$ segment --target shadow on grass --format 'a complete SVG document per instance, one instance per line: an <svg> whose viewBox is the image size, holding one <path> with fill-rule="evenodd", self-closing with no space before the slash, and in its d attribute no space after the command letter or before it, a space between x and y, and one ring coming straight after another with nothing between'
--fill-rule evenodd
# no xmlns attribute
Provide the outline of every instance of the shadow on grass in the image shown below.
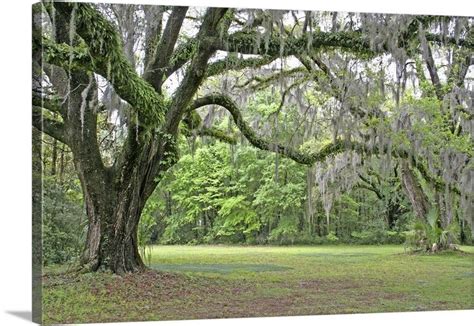
<svg viewBox="0 0 474 326"><path fill-rule="evenodd" d="M314 253L301 253L297 255L303 256L316 257L320 256L325 257L343 258L346 257L358 257L371 256L378 255L377 253L367 252L358 252L350 253L352 252L346 253L333 253L318 252Z"/></svg>
<svg viewBox="0 0 474 326"><path fill-rule="evenodd" d="M220 273L225 274L237 271L254 272L264 272L279 271L283 271L291 269L290 267L281 266L277 265L265 264L155 264L150 267L156 270L170 272L197 272Z"/></svg>

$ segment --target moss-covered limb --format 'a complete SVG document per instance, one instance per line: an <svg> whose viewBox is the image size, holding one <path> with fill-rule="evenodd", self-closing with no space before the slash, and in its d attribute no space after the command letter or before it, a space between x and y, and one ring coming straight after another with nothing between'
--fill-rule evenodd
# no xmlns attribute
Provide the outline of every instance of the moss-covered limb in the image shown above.
<svg viewBox="0 0 474 326"><path fill-rule="evenodd" d="M367 41L361 39L361 34L357 32L325 33L320 32L314 33L312 44L308 44L309 37L305 36L298 38L292 37L288 37L284 46L284 51L280 52L281 41L280 37L276 35L270 38L267 48L263 41L258 47L256 44L257 34L253 31L246 30L237 32L223 38L218 38L214 34L204 41L211 43L217 49L231 53L252 54L259 54L265 56L260 62L255 58L258 67L267 59L299 54L310 47L316 50L322 47L337 47L366 54L368 53L373 54ZM171 60L171 65L165 70L165 76L168 77L187 63L192 58L198 42L198 38L190 40L176 49ZM215 75L221 72L226 62L222 61L211 67L210 75ZM252 60L248 60L247 62L243 62L243 67L252 66Z"/></svg>
<svg viewBox="0 0 474 326"><path fill-rule="evenodd" d="M313 51L322 48L339 48L349 52L357 53L363 55L373 56L389 50L387 49L380 49L376 51L371 48L369 42L360 31L330 32L313 32L310 37L306 33L303 37L285 36L284 48L281 49L282 41L278 33L274 33L267 43L261 42L257 45L257 33L251 29L246 29L230 35L226 38L214 38L217 48L220 50L245 54L257 54L273 56L281 56L298 55L303 53L310 49ZM406 32L399 36L399 46L409 50L410 44L409 40L417 37L418 29L419 24L427 25L439 18L432 16L418 16L409 27ZM193 43L191 41L179 47L173 56L173 65L167 68L165 75L169 76L189 61L192 56ZM457 40L451 37L441 37L440 35L427 33L426 38L431 41L441 45L464 46L468 48L473 48L474 42L469 37ZM312 43L308 43L310 39Z"/></svg>
<svg viewBox="0 0 474 326"><path fill-rule="evenodd" d="M213 127L203 127L197 131L197 134L201 136L208 136L219 140L226 143L235 145L236 143L237 145L237 139L233 136L228 134L227 132L217 128Z"/></svg>
<svg viewBox="0 0 474 326"><path fill-rule="evenodd" d="M189 7L174 7L169 17L162 36L156 50L154 56L150 61L143 78L151 83L151 84L157 92L161 92L161 86L163 81L164 69L168 64L172 55L174 47L178 38L180 30Z"/></svg>
<svg viewBox="0 0 474 326"><path fill-rule="evenodd" d="M170 60L169 66L165 68L165 72L164 74L165 78L170 76L185 65L186 63L190 61L192 57L195 53L198 43L197 39L193 38L186 42L177 46Z"/></svg>
<svg viewBox="0 0 474 326"><path fill-rule="evenodd" d="M139 124L146 127L156 127L162 123L164 118L165 106L163 97L156 92L153 87L139 76L128 61L124 54L121 40L114 26L91 5L83 3L54 3L56 10L66 19L75 23L75 31L87 44L93 63L94 71L103 76L111 82L114 87L114 89L121 98L129 103L137 113Z"/></svg>
<svg viewBox="0 0 474 326"><path fill-rule="evenodd" d="M215 127L206 127L202 125L202 119L198 113L194 109L193 111L188 112L185 117L182 121L185 126L182 130L184 135L188 137L195 136L195 135L212 137L224 142L231 144L236 144L237 140L235 136L225 131Z"/></svg>
<svg viewBox="0 0 474 326"><path fill-rule="evenodd" d="M236 125L249 142L254 146L260 149L281 154L299 163L308 165L325 160L329 156L349 150L354 149L360 150L359 144L352 142L348 142L341 140L335 142L327 145L317 152L309 154L300 151L294 148L271 142L257 135L246 122L245 122L239 109L233 100L228 96L221 94L211 94L206 96L199 98L193 102L189 109L190 111L208 105L218 105L225 108L231 115Z"/></svg>
<svg viewBox="0 0 474 326"><path fill-rule="evenodd" d="M80 71L93 72L95 69L93 62L86 47L78 46L71 46L64 43L58 44L51 40L44 37L43 43L43 57L46 62L53 65L67 69L69 71Z"/></svg>
<svg viewBox="0 0 474 326"><path fill-rule="evenodd" d="M257 35L255 32L246 32L240 31L230 35L227 39L218 42L218 48L221 50L246 54L254 54L282 56L296 55L305 52L309 49L313 51L323 48L340 48L355 53L366 55L376 55L370 48L369 41L359 32L354 31L348 32L313 32L310 38L306 35L299 37L286 37L282 47L282 41L279 35L275 35L269 38L268 42L260 42L260 45L256 43Z"/></svg>
<svg viewBox="0 0 474 326"><path fill-rule="evenodd" d="M254 90L259 90L263 89L267 87L273 83L278 81L282 78L290 77L294 75L300 74L306 71L306 67L298 67L286 70L282 70L264 77L258 76L254 76L241 84L236 86L240 88L245 87L254 82L256 82L249 87Z"/></svg>
<svg viewBox="0 0 474 326"><path fill-rule="evenodd" d="M61 103L55 99L51 99L42 97L38 95L33 94L32 98L32 102L33 106L40 107L41 107L48 110L52 112L60 113L62 116L64 113L64 111L62 107L61 108Z"/></svg>
<svg viewBox="0 0 474 326"><path fill-rule="evenodd" d="M426 34L426 39L431 42L433 42L439 45L447 45L466 48L472 50L474 49L474 38L472 35L474 32L474 30L471 30L470 33L471 35L463 39L457 39L453 37L445 37L441 35L437 34L429 33Z"/></svg>
<svg viewBox="0 0 474 326"><path fill-rule="evenodd" d="M284 48L281 49L282 41L278 33L274 33L267 43L262 41L257 46L257 32L247 29L244 31L240 31L221 39L214 37L213 41L218 49L225 51L246 54L259 54L274 57L294 55L300 55L310 49L313 51L325 47L342 49L346 51L371 56L379 54L370 48L369 40L365 38L360 31L344 32L313 32L311 36L305 35L301 37L285 36ZM175 52L171 61L172 65L166 69L165 76L169 76L184 65L192 57L195 46L195 40L192 40L180 46ZM408 46L408 39L415 37L416 33L408 33L400 36L400 46ZM432 21L422 17L413 24L417 32L419 21L426 22ZM219 70L223 67L217 69L217 65L211 69ZM215 75L215 72L210 72L210 75ZM435 38L433 35L427 37ZM218 64L223 64L226 62L222 62ZM312 43L308 43L310 39Z"/></svg>
<svg viewBox="0 0 474 326"><path fill-rule="evenodd" d="M338 48L348 52L366 56L373 56L390 51L385 47L375 50L371 48L369 40L361 31L326 32L316 31L311 34L310 38L308 34L298 37L286 36L283 44L281 37L276 33L266 42L256 43L257 33L253 31L240 31L232 34L226 39L216 41L220 50L245 54L261 54L281 56L299 55L305 52L317 50L323 48ZM435 34L427 34L426 38L430 41L443 45L452 45L465 47L470 49L474 48L474 43L471 36L464 39L456 40L450 37L445 37ZM412 33L405 33L399 36L399 46L405 48L409 49L409 41L417 36L416 30ZM420 20L424 23L428 23L432 20L420 18L412 25L417 29Z"/></svg>
<svg viewBox="0 0 474 326"><path fill-rule="evenodd" d="M63 123L44 117L43 112L42 113L43 108L33 105L32 119L32 123L34 127L48 135L65 144L67 144L64 125Z"/></svg>
<svg viewBox="0 0 474 326"><path fill-rule="evenodd" d="M207 77L215 76L230 70L241 70L247 68L257 68L269 64L277 58L274 56L264 56L256 58L248 58L246 59L240 58L235 54L229 54L226 58L209 64L207 71Z"/></svg>

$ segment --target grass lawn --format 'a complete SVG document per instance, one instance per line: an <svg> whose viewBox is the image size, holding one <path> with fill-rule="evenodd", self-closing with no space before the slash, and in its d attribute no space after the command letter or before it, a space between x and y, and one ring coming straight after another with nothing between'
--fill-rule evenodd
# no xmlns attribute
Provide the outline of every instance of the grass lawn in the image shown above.
<svg viewBox="0 0 474 326"><path fill-rule="evenodd" d="M341 246L250 247L230 246L156 246L152 248L151 270L137 275L118 276L105 273L97 273L78 275L56 273L66 267L47 268L43 279L44 323L72 323L209 318L329 314L373 312L466 309L474 309L474 247L460 247L465 253L449 252L436 255L406 255L402 246Z"/></svg>

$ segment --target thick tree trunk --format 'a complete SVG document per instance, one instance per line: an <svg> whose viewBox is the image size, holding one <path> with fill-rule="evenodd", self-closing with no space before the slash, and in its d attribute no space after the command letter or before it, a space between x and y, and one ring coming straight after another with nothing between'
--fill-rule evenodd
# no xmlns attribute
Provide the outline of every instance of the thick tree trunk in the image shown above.
<svg viewBox="0 0 474 326"><path fill-rule="evenodd" d="M143 207L136 206L136 201L131 198L122 198L116 207L99 210L100 214L94 209L88 209L89 225L85 248L81 261L82 267L86 270L91 271L102 270L109 270L115 273L135 272L144 270L145 266L139 254L138 247L137 229L141 212Z"/></svg>
<svg viewBox="0 0 474 326"><path fill-rule="evenodd" d="M437 191L435 193L435 199L437 203L439 212L439 225L443 230L447 230L452 222L454 217L453 206L452 199L448 198L448 194L439 193L441 192ZM448 236L446 240L446 247L448 248L455 243L455 239L453 238L453 234L449 233L448 232Z"/></svg>
<svg viewBox="0 0 474 326"><path fill-rule="evenodd" d="M147 199L157 186L157 178L176 162L179 125L192 99L206 76L207 63L217 49L214 39L215 33L228 9L224 8L212 8L207 10L197 36L198 46L185 73L185 77L169 106L165 106L161 92L162 76L172 57L174 48L187 8L181 7L174 9L167 23L163 37L155 50L159 57L151 59L152 76L140 78L125 56L119 55L124 50L114 36L97 43L97 36L109 35L114 27L97 11L88 5L74 6L67 4L56 3L47 7L54 23L53 29L55 41L73 46L79 45L76 33L87 43L96 71L110 81L119 96L137 110L137 121L127 121L129 132L124 145L112 167L108 167L102 160L101 149L98 141L97 118L100 101L95 76L87 69L65 69L39 64L47 74L58 95L62 98L60 112L63 123L54 123L60 127L53 133L58 140L67 144L73 154L75 168L81 182L89 225L85 249L81 261L83 267L91 271L106 269L116 273L141 271L145 268L139 254L137 232L140 216ZM90 21L100 21L101 29L91 28ZM108 56L109 52L115 53L113 60ZM159 125L160 133L153 132ZM42 39L39 32L36 39ZM34 61L43 63L38 58ZM164 120L160 113L165 115Z"/></svg>
<svg viewBox="0 0 474 326"><path fill-rule="evenodd" d="M111 168L105 168L101 178L87 178L86 175L91 175L81 172L89 170L83 164L89 164L90 160L81 159L76 165L82 185L89 223L86 245L81 262L85 270L93 271L100 270L109 270L115 273L138 272L146 268L139 254L137 231L140 217L147 200L156 188L160 176L176 162L174 142L163 141L163 139L149 139L145 144L137 144L132 138L128 147L129 151L125 157L123 163Z"/></svg>
<svg viewBox="0 0 474 326"><path fill-rule="evenodd" d="M133 164L132 170L124 170L118 183L118 176L109 171L105 174L105 178L101 179L99 184L85 178L83 173L79 173L84 195L89 225L85 249L82 256L81 264L85 270L93 271L100 270L109 270L115 273L136 272L144 270L145 266L140 256L138 246L138 226L141 214L147 200L155 188L157 183L153 177L154 173L150 171L160 164L156 161L149 162L139 159L139 164ZM77 163L76 167L78 171L82 171L81 165ZM142 159L147 156L143 154Z"/></svg>
<svg viewBox="0 0 474 326"><path fill-rule="evenodd" d="M101 180L99 185L84 178L83 174L79 173L84 195L89 224L84 252L82 256L81 263L84 269L89 271L104 270L109 270L115 273L135 272L144 270L145 266L139 254L138 245L138 225L143 208L151 192L144 192L145 186L149 181L142 169L136 168L127 182L114 185L112 176ZM81 166L77 165L78 171L81 171Z"/></svg>
<svg viewBox="0 0 474 326"><path fill-rule="evenodd" d="M406 161L403 161L401 168L401 179L403 187L409 199L416 217L426 222L426 217L429 211L430 207L428 199L426 195L420 185L416 179L416 177Z"/></svg>

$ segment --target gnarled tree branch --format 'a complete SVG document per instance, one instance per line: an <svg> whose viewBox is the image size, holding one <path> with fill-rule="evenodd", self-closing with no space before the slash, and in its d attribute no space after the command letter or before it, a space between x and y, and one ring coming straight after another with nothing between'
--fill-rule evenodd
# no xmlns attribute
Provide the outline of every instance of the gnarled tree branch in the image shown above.
<svg viewBox="0 0 474 326"><path fill-rule="evenodd" d="M157 92L161 92L161 86L163 81L164 69L168 64L173 52L174 47L178 38L179 33L187 11L189 7L174 7L169 17L162 37L156 49L154 57L147 68L143 77L145 80L149 81Z"/></svg>
<svg viewBox="0 0 474 326"><path fill-rule="evenodd" d="M42 108L34 105L33 108L32 119L32 123L34 127L57 140L65 144L68 144L65 137L65 133L64 124L60 122L44 117L42 112Z"/></svg>
<svg viewBox="0 0 474 326"><path fill-rule="evenodd" d="M62 115L64 111L59 102L58 104L54 99L50 99L36 95L33 94L32 98L32 102L33 106L37 107L41 107L48 110L52 112L60 113Z"/></svg>
<svg viewBox="0 0 474 326"><path fill-rule="evenodd" d="M184 79L176 91L169 109L166 114L166 122L165 131L173 134L177 130L184 113L189 104L205 77L208 61L212 55L216 50L211 43L207 42L219 27L224 16L228 10L227 8L209 8L206 13L196 38L200 40L197 48L190 65L186 71Z"/></svg>

